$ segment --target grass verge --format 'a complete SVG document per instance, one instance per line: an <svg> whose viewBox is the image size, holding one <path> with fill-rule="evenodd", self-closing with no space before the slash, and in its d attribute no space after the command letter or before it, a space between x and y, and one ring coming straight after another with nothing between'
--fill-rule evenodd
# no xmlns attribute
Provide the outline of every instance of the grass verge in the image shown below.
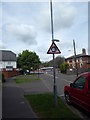
<svg viewBox="0 0 90 120"><path fill-rule="evenodd" d="M22 76L18 76L14 78L16 83L19 83L17 84L22 83L28 82L37 81L41 79L36 76L38 75L20 75Z"/></svg>
<svg viewBox="0 0 90 120"><path fill-rule="evenodd" d="M56 119L54 118L58 119L57 118L61 119L78 120L76 119L80 120L80 118L73 113L63 102L64 101L60 101L62 100L58 97L58 105L56 108L54 105L54 98L53 94L36 94L34 95L25 95L25 97L29 102L35 112L39 118L45 118L47 119L52 118Z"/></svg>

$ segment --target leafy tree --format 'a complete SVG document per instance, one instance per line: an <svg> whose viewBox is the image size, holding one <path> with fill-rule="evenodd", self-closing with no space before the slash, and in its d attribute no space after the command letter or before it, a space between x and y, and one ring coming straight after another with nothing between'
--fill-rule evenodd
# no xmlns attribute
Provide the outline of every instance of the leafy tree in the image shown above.
<svg viewBox="0 0 90 120"><path fill-rule="evenodd" d="M65 58L64 57L58 56L55 58L55 64L56 68L60 68L60 66L63 62L64 64ZM53 60L52 60L50 61L49 62L49 66L53 66Z"/></svg>
<svg viewBox="0 0 90 120"><path fill-rule="evenodd" d="M49 62L45 62L41 64L44 66L45 67L49 67Z"/></svg>
<svg viewBox="0 0 90 120"><path fill-rule="evenodd" d="M56 68L60 68L60 66L63 62L64 64L65 58L64 57L58 56L55 58L55 64ZM50 61L42 63L43 66L45 67L49 67L53 66L53 60L50 60Z"/></svg>
<svg viewBox="0 0 90 120"><path fill-rule="evenodd" d="M69 64L65 62L64 63L60 65L61 74L62 73L66 73L69 68Z"/></svg>
<svg viewBox="0 0 90 120"><path fill-rule="evenodd" d="M57 68L60 68L60 65L64 63L65 59L64 57L58 56L55 58L55 64Z"/></svg>
<svg viewBox="0 0 90 120"><path fill-rule="evenodd" d="M35 70L39 67L40 63L40 61L39 57L35 52L31 52L31 51L26 50L24 51L23 52L18 54L17 62L18 64L17 63L18 67L18 68L22 68L24 70L22 71L29 70L31 71L32 67L34 71Z"/></svg>

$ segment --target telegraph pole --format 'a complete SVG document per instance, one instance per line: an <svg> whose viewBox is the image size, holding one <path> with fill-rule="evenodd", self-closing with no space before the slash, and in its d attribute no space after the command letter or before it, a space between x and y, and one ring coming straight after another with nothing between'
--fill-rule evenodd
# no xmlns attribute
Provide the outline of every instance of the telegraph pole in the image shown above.
<svg viewBox="0 0 90 120"><path fill-rule="evenodd" d="M78 77L78 70L76 58L76 49L75 44L75 40L73 40L74 51L75 61L76 73Z"/></svg>
<svg viewBox="0 0 90 120"><path fill-rule="evenodd" d="M54 92L54 96L55 106L59 105L58 104L57 99L57 90L56 81L55 74L56 76L55 69L55 56L53 52L53 69L54 83L54 87L53 85ZM53 11L52 4L52 0L50 0L50 4L51 16L51 24L52 38L52 42L54 42L54 34L53 21Z"/></svg>

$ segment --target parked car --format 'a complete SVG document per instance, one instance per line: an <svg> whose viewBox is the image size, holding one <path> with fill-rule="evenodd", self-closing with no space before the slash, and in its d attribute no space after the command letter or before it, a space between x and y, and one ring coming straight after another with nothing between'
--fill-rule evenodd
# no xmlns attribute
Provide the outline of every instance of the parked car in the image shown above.
<svg viewBox="0 0 90 120"><path fill-rule="evenodd" d="M75 104L84 109L90 113L90 72L85 73L81 74L79 77L78 76L74 82L69 85L71 86L65 86L64 89L65 99L68 104L74 103Z"/></svg>

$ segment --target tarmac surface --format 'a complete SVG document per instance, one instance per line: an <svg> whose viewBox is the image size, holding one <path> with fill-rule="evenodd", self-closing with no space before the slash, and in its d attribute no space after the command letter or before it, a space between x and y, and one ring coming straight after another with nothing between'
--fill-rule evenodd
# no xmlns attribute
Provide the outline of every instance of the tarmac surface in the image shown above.
<svg viewBox="0 0 90 120"><path fill-rule="evenodd" d="M33 111L27 100L24 98L24 93L23 89L19 88L14 82L13 79L8 79L7 82L4 83L2 89L2 117L3 119L8 118L8 119L11 118L38 118L37 116Z"/></svg>

